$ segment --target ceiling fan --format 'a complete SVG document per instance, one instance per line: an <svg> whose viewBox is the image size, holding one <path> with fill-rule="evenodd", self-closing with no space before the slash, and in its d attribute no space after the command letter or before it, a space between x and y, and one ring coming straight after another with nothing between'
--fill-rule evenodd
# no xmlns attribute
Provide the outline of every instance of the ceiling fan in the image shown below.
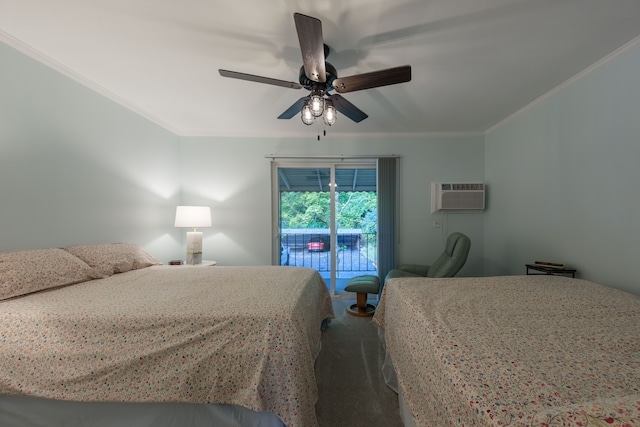
<svg viewBox="0 0 640 427"><path fill-rule="evenodd" d="M316 117L322 116L325 124L332 125L336 119L336 110L357 123L369 116L339 94L407 82L411 80L411 66L407 65L339 78L336 70L330 63L326 62L330 49L324 42L322 32L322 25L319 19L294 12L294 20L301 50L303 63L299 73L299 83L259 76L221 69L219 69L220 76L296 89L304 88L310 91L309 95L301 98L281 114L277 119L290 119L300 111L303 123L308 125L312 124ZM334 90L339 93L330 94Z"/></svg>

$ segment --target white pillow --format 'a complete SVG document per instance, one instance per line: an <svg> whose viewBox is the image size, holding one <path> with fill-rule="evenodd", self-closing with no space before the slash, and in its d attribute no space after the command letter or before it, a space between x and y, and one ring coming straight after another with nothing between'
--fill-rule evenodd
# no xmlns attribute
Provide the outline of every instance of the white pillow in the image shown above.
<svg viewBox="0 0 640 427"><path fill-rule="evenodd" d="M29 250L13 252L0 252L0 300L30 293L45 289L82 282L103 277L82 260L63 250L56 248L49 249Z"/></svg>
<svg viewBox="0 0 640 427"><path fill-rule="evenodd" d="M145 252L137 244L121 243L104 243L106 244L82 245L62 248L69 253L77 257L85 262L100 274L104 276L110 276L114 274L161 264L161 262Z"/></svg>

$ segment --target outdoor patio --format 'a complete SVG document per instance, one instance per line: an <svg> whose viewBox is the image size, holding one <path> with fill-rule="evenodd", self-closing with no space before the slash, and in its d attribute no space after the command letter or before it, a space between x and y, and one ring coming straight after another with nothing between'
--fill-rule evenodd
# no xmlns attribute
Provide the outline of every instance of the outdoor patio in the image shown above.
<svg viewBox="0 0 640 427"><path fill-rule="evenodd" d="M356 276L366 274L377 274L377 268L374 262L365 255L363 249L358 247L353 247L339 250L337 254L336 291L343 291L346 284L349 279ZM329 286L331 273L329 260L330 252L325 250L319 251L309 251L308 249L300 247L291 249L289 255L289 265L294 266L300 266L312 268L318 270Z"/></svg>

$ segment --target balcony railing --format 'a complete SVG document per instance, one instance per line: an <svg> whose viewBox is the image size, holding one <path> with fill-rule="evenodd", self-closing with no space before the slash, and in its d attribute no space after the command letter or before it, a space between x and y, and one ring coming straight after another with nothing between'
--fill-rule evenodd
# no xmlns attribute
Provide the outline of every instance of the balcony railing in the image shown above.
<svg viewBox="0 0 640 427"><path fill-rule="evenodd" d="M363 233L358 230L342 230L337 233L336 271L339 277L351 277L361 274L374 274L377 270L376 264L377 246L377 237L375 233ZM330 238L328 230L314 230L299 229L295 230L287 230L281 236L281 241L284 247L283 258L288 252L288 265L314 268L321 272L330 270Z"/></svg>

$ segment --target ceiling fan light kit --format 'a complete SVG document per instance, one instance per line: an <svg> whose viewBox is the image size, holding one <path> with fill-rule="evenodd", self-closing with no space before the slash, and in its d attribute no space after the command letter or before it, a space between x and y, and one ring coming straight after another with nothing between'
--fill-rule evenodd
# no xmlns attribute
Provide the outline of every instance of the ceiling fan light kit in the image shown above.
<svg viewBox="0 0 640 427"><path fill-rule="evenodd" d="M314 91L310 96L309 101L309 105L312 113L314 117L319 117L323 114L324 108L324 99L323 94L319 91Z"/></svg>
<svg viewBox="0 0 640 427"><path fill-rule="evenodd" d="M321 91L316 90L306 99L301 111L301 119L304 124L311 125L315 122L315 118L323 117L323 121L326 125L331 126L336 122L336 109L330 98L325 98L325 94Z"/></svg>
<svg viewBox="0 0 640 427"><path fill-rule="evenodd" d="M299 110L303 124L310 125L314 123L316 118L322 116L325 124L330 126L335 123L338 111L357 123L367 118L367 114L362 111L339 94L407 82L411 80L411 67L408 65L340 78L332 64L325 62L330 50L323 40L321 20L298 13L294 13L294 20L301 50L303 63L299 75L299 83L291 82L227 70L219 69L220 76L296 89L305 88L311 92L308 96L299 99L279 116L278 119L291 119ZM330 94L333 89L338 93Z"/></svg>
<svg viewBox="0 0 640 427"><path fill-rule="evenodd" d="M308 102L306 102L301 111L301 119L304 124L309 125L313 124L315 120L315 117L312 112L310 106Z"/></svg>
<svg viewBox="0 0 640 427"><path fill-rule="evenodd" d="M335 123L336 119L337 119L336 110L331 100L327 99L326 101L325 99L325 107L323 116L323 120L326 125L331 126Z"/></svg>

